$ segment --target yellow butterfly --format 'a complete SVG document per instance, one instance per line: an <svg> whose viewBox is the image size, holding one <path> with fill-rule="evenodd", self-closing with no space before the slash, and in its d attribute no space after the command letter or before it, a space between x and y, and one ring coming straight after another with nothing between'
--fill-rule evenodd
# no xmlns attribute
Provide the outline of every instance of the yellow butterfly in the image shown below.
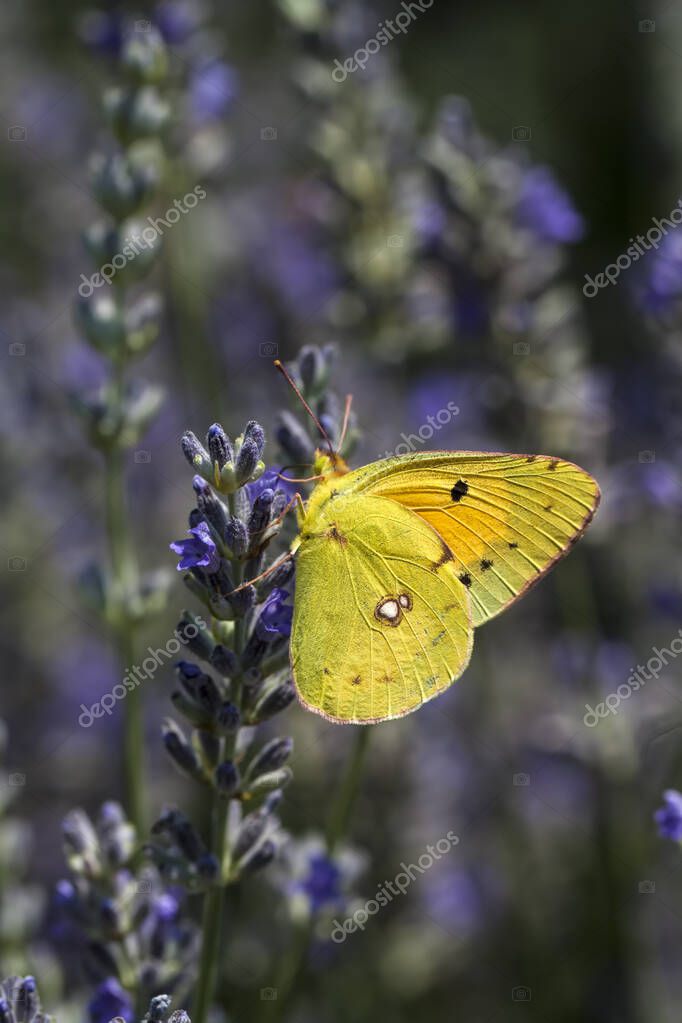
<svg viewBox="0 0 682 1023"><path fill-rule="evenodd" d="M591 521L601 495L594 479L573 463L546 456L467 452L429 452L393 457L348 472L340 457L318 452L316 471L321 477L300 515L300 532L295 545L297 564L291 654L294 682L304 706L333 722L367 724L404 716L449 687L463 673L471 656L474 628L488 621L522 595L571 549Z"/></svg>

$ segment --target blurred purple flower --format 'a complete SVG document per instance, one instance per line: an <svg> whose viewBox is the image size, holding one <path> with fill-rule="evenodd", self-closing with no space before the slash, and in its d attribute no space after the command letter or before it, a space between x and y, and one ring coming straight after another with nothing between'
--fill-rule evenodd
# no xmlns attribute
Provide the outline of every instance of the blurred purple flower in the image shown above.
<svg viewBox="0 0 682 1023"><path fill-rule="evenodd" d="M446 873L442 871L428 876L423 891L423 899L428 915L450 932L454 930L470 934L478 928L482 920L483 908L481 893L477 884L469 871L452 869Z"/></svg>
<svg viewBox="0 0 682 1023"><path fill-rule="evenodd" d="M194 567L205 567L210 572L215 572L219 564L219 555L207 524L201 521L198 525L188 530L190 537L184 540L176 541L170 544L170 549L180 556L180 561L177 567L179 572Z"/></svg>
<svg viewBox="0 0 682 1023"><path fill-rule="evenodd" d="M131 1000L116 978L110 978L100 984L88 1006L90 1023L108 1023L116 1017L122 1017L127 1023L131 1023L134 1019L134 1012Z"/></svg>
<svg viewBox="0 0 682 1023"><path fill-rule="evenodd" d="M193 69L189 85L189 101L192 114L197 123L204 124L221 118L236 97L238 89L238 75L228 64L221 60L213 59L200 64Z"/></svg>
<svg viewBox="0 0 682 1023"><path fill-rule="evenodd" d="M486 408L481 399L484 388L485 379L482 375L470 372L455 374L441 371L421 375L413 382L408 395L408 422L413 425L404 434L418 434L425 448L436 449L452 447L456 435L458 448L488 448L491 440L485 424ZM437 432L434 427L431 437L426 437L430 430L423 430L419 435L419 428L430 424L429 416L441 427ZM446 423L446 412L451 416Z"/></svg>
<svg viewBox="0 0 682 1023"><path fill-rule="evenodd" d="M321 310L338 288L338 276L335 266L311 233L292 223L281 223L269 229L267 235L256 249L259 263L273 280L283 299L295 315L307 315Z"/></svg>
<svg viewBox="0 0 682 1023"><path fill-rule="evenodd" d="M643 266L648 273L640 282L636 290L636 299L641 310L654 316L664 316L676 307L682 297L682 235L670 234L665 236L658 250L653 254L649 254Z"/></svg>
<svg viewBox="0 0 682 1023"><path fill-rule="evenodd" d="M520 223L531 230L542 240L555 243L567 243L579 241L584 235L584 221L572 204L568 195L559 185L549 168L542 166L529 168L524 174L517 210L517 216Z"/></svg>
<svg viewBox="0 0 682 1023"><path fill-rule="evenodd" d="M662 585L652 587L649 593L649 597L651 605L654 611L661 616L675 620L682 619L682 590L678 587L671 585L667 586Z"/></svg>
<svg viewBox="0 0 682 1023"><path fill-rule="evenodd" d="M263 605L259 619L256 625L256 629L259 636L263 641L272 642L280 637L288 638L291 633L291 627L294 608L284 603L289 597L289 593L281 588L275 588L268 597Z"/></svg>
<svg viewBox="0 0 682 1023"><path fill-rule="evenodd" d="M672 788L663 792L664 806L657 810L653 816L658 826L660 836L675 841L682 841L682 793Z"/></svg>
<svg viewBox="0 0 682 1023"><path fill-rule="evenodd" d="M72 346L67 350L60 368L60 375L66 389L81 394L98 390L103 384L107 377L107 369L105 359L90 347L84 345Z"/></svg>
<svg viewBox="0 0 682 1023"><path fill-rule="evenodd" d="M678 471L671 465L664 462L655 462L642 465L639 472L642 488L649 497L654 505L662 507L679 507L682 502L682 490Z"/></svg>
<svg viewBox="0 0 682 1023"><path fill-rule="evenodd" d="M651 507L677 512L682 508L682 482L679 471L672 463L660 460L621 465L614 473L609 500L610 511L616 518L627 520L635 518Z"/></svg>
<svg viewBox="0 0 682 1023"><path fill-rule="evenodd" d="M180 908L180 904L177 897L167 892L161 894L153 900L151 909L153 914L158 921L166 922L172 922L177 918Z"/></svg>
<svg viewBox="0 0 682 1023"><path fill-rule="evenodd" d="M85 44L97 52L115 57L120 53L123 41L125 24L122 14L117 11L106 12L93 10L87 12L82 18L79 25L79 34Z"/></svg>
<svg viewBox="0 0 682 1023"><path fill-rule="evenodd" d="M66 879L59 880L55 887L55 902L61 908L68 908L73 905L76 895L76 891L72 882Z"/></svg>
<svg viewBox="0 0 682 1023"><path fill-rule="evenodd" d="M603 641L598 644L595 654L594 665L594 671L598 682L605 692L610 692L621 683L626 681L636 661L634 651L627 643L615 641Z"/></svg>
<svg viewBox="0 0 682 1023"><path fill-rule="evenodd" d="M343 900L342 885L342 874L338 865L324 853L316 852L311 855L307 864L307 871L297 883L296 890L302 893L308 898L311 909L314 913L327 905L337 905Z"/></svg>
<svg viewBox="0 0 682 1023"><path fill-rule="evenodd" d="M155 7L153 19L166 43L170 45L178 45L186 42L190 35L200 27L200 18L194 4L180 0L162 0Z"/></svg>
<svg viewBox="0 0 682 1023"><path fill-rule="evenodd" d="M433 198L419 194L412 197L408 200L408 213L412 227L420 244L427 247L431 246L439 240L447 225L447 216L442 204Z"/></svg>

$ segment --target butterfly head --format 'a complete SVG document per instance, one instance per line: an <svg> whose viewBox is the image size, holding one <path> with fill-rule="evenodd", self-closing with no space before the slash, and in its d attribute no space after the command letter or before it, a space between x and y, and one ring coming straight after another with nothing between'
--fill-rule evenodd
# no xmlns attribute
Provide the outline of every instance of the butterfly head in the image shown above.
<svg viewBox="0 0 682 1023"><path fill-rule="evenodd" d="M325 482L333 478L343 476L349 472L349 468L345 461L338 453L320 449L317 449L315 456L313 472L315 476L321 477Z"/></svg>

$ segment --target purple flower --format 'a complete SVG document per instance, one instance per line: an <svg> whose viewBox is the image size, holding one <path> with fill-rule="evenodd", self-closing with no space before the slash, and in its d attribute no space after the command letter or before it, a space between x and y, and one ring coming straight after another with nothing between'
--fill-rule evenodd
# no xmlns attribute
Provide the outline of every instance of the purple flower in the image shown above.
<svg viewBox="0 0 682 1023"><path fill-rule="evenodd" d="M258 264L271 279L284 301L294 314L309 313L322 310L338 289L338 274L333 262L316 237L314 232L308 231L296 222L291 220L280 222L269 228L267 235L256 248Z"/></svg>
<svg viewBox="0 0 682 1023"><path fill-rule="evenodd" d="M682 486L679 473L674 466L661 462L641 464L639 473L640 487L649 497L653 504L660 507L679 508L682 501Z"/></svg>
<svg viewBox="0 0 682 1023"><path fill-rule="evenodd" d="M91 1023L108 1023L115 1017L120 1016L128 1023L132 1023L134 1016L133 1006L131 1000L116 978L110 978L99 985L88 1007L89 1016Z"/></svg>
<svg viewBox="0 0 682 1023"><path fill-rule="evenodd" d="M86 45L95 51L110 56L117 57L121 50L123 42L125 24L120 12L89 11L81 20L79 27L80 36Z"/></svg>
<svg viewBox="0 0 682 1023"><path fill-rule="evenodd" d="M653 816L658 826L660 836L675 841L682 841L682 793L673 789L664 791L664 806L657 810Z"/></svg>
<svg viewBox="0 0 682 1023"><path fill-rule="evenodd" d="M265 490L282 491L286 496L289 501L295 494L297 489L295 485L287 483L278 475L282 470L275 466L266 470L255 482L248 484L246 488L248 493L249 498L252 504ZM289 469L290 476L296 474Z"/></svg>
<svg viewBox="0 0 682 1023"><path fill-rule="evenodd" d="M196 67L193 71L189 87L189 100L192 113L196 121L201 124L220 119L234 99L237 93L237 74L229 65L219 60L212 60Z"/></svg>
<svg viewBox="0 0 682 1023"><path fill-rule="evenodd" d="M67 908L74 905L76 897L76 891L74 886L71 881L64 879L58 881L55 887L55 902L61 907Z"/></svg>
<svg viewBox="0 0 682 1023"><path fill-rule="evenodd" d="M520 223L531 230L543 240L550 242L563 243L575 242L581 239L584 233L584 220L573 206L567 194L561 189L549 168L542 166L529 168L524 175L520 198L517 209L517 216Z"/></svg>
<svg viewBox="0 0 682 1023"><path fill-rule="evenodd" d="M260 617L257 623L256 628L259 638L267 642L272 642L281 637L290 637L293 612L293 607L284 604L289 597L289 593L281 588L275 588L268 597L262 608Z"/></svg>
<svg viewBox="0 0 682 1023"><path fill-rule="evenodd" d="M682 591L678 588L672 585L659 585L652 587L649 593L649 599L652 607L657 614L670 619L675 620L682 618Z"/></svg>
<svg viewBox="0 0 682 1023"><path fill-rule="evenodd" d="M676 307L682 295L682 236L672 234L665 236L655 254L648 256L645 264L648 274L637 290L637 299L642 310L655 316L664 316Z"/></svg>
<svg viewBox="0 0 682 1023"><path fill-rule="evenodd" d="M164 923L170 923L176 920L180 907L178 900L175 896L166 892L155 897L152 902L152 913L157 921Z"/></svg>
<svg viewBox="0 0 682 1023"><path fill-rule="evenodd" d="M162 0L156 6L154 12L154 21L166 43L170 45L178 45L186 42L189 37L200 26L198 12L194 10L192 5L181 0Z"/></svg>
<svg viewBox="0 0 682 1023"><path fill-rule="evenodd" d="M193 567L200 567L205 568L210 572L215 572L219 565L220 558L215 544L211 536L208 524L202 522L189 530L190 538L174 542L169 545L171 549L180 556L180 561L177 567L179 571L184 571Z"/></svg>
<svg viewBox="0 0 682 1023"><path fill-rule="evenodd" d="M460 869L429 876L422 892L428 915L446 929L454 929L461 934L471 934L480 927L484 913L483 900L479 885L473 876L467 871Z"/></svg>
<svg viewBox="0 0 682 1023"><path fill-rule="evenodd" d="M329 904L337 904L342 900L341 877L341 872L337 864L323 853L314 853L308 860L307 871L298 883L297 890L307 896L313 913Z"/></svg>

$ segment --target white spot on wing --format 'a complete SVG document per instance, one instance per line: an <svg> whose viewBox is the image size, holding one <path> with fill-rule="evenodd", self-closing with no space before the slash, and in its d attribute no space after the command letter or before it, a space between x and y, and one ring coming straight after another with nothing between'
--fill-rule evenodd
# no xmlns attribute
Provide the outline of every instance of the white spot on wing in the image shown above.
<svg viewBox="0 0 682 1023"><path fill-rule="evenodd" d="M389 621L394 621L400 614L400 608L398 602L394 599L390 598L379 604L376 611L378 617L384 618Z"/></svg>

